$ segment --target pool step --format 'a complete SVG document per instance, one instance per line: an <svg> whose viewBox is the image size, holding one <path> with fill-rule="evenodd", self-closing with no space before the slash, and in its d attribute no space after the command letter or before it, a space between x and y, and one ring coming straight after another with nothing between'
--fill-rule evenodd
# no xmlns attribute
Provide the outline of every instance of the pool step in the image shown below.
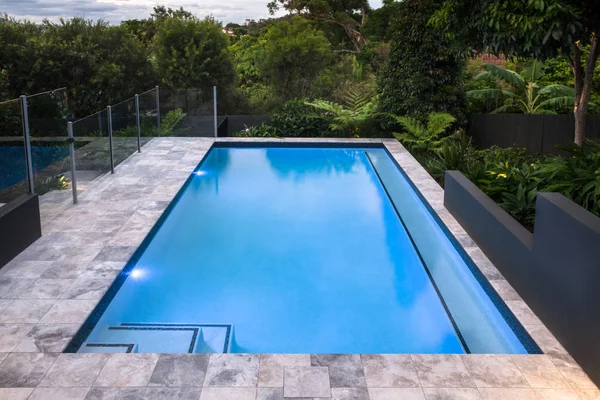
<svg viewBox="0 0 600 400"><path fill-rule="evenodd" d="M101 339L84 343L78 352L85 353L226 353L230 352L233 329L232 324L187 324L155 323L122 323L118 326L109 326Z"/></svg>

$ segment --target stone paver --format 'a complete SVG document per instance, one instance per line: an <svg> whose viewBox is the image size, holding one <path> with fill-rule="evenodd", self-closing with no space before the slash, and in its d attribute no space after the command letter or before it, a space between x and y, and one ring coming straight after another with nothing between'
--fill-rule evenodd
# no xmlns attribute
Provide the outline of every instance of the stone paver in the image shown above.
<svg viewBox="0 0 600 400"><path fill-rule="evenodd" d="M109 356L105 354L61 354L52 367L45 376L40 384L40 387L90 387L93 385L105 364Z"/></svg>
<svg viewBox="0 0 600 400"><path fill-rule="evenodd" d="M220 354L211 356L210 361L204 382L204 386L223 387L255 387L258 383L259 355L235 354Z"/></svg>
<svg viewBox="0 0 600 400"><path fill-rule="evenodd" d="M326 399L344 400L431 399L576 399L600 399L599 390L444 207L443 190L396 140L362 140L366 142L382 142L483 273L546 355L245 355L59 354L88 315L213 143L212 139L186 138L158 138L146 145L141 154L135 154L117 167L116 174L102 176L85 188L77 205L70 204L70 193L53 192L41 197L43 237L0 270L0 399L166 399L198 400L225 399L235 400ZM218 141L274 141L270 139L222 139ZM345 142L339 139L324 139L323 142ZM315 139L300 139L292 141L311 142Z"/></svg>
<svg viewBox="0 0 600 400"><path fill-rule="evenodd" d="M50 353L10 353L0 365L0 387L36 387L59 355Z"/></svg>
<svg viewBox="0 0 600 400"><path fill-rule="evenodd" d="M303 366L307 367L311 365L310 355L306 354L302 355L260 355L260 361L258 387L282 388L284 381L284 368L287 367Z"/></svg>
<svg viewBox="0 0 600 400"><path fill-rule="evenodd" d="M367 387L360 355L311 355L311 365L314 367L327 367L329 371L330 380L332 388Z"/></svg>
<svg viewBox="0 0 600 400"><path fill-rule="evenodd" d="M286 367L284 374L284 397L294 397L298 398L307 397L331 397L331 392L329 371L327 367Z"/></svg>
<svg viewBox="0 0 600 400"><path fill-rule="evenodd" d="M104 387L143 387L147 385L151 377L158 360L159 356L155 354L112 354L104 366L94 385Z"/></svg>
<svg viewBox="0 0 600 400"><path fill-rule="evenodd" d="M209 354L162 354L159 359L150 379L149 386L169 387L190 386L202 387L210 358Z"/></svg>
<svg viewBox="0 0 600 400"><path fill-rule="evenodd" d="M475 387L475 384L471 378L460 356L456 355L413 355L412 359L422 387L427 388L464 388Z"/></svg>
<svg viewBox="0 0 600 400"><path fill-rule="evenodd" d="M420 386L419 380L411 359L410 355L363 355L362 358L367 385L371 387L385 388L385 387L408 388L415 388Z"/></svg>

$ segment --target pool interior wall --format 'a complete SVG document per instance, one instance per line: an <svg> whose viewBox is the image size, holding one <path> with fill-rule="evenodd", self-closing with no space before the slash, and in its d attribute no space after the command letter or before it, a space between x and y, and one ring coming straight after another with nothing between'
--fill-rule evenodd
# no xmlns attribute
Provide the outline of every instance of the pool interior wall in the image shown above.
<svg viewBox="0 0 600 400"><path fill-rule="evenodd" d="M223 341L228 340L225 351L255 353L523 353L540 351L498 297L492 302L426 205L383 148L215 147L209 152L69 346L66 351L87 351L80 345L133 342L138 352L200 352L223 351ZM423 249L419 250L420 235L410 231L416 220L437 228L435 243L447 240L442 249L454 251L460 279L467 277L468 295L456 298L458 291L431 280L435 276L450 276L424 267ZM483 311L473 320L471 311L482 308L468 301L484 299ZM408 219L400 209L403 203L391 199L399 195L406 203ZM224 338L224 329L214 327L231 326L232 337ZM501 302L500 312L493 303Z"/></svg>

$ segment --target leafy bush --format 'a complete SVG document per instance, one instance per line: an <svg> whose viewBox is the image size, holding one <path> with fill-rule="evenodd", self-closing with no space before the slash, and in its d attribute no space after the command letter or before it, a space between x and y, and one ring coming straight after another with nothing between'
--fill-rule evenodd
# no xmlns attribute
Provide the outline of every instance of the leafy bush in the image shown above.
<svg viewBox="0 0 600 400"><path fill-rule="evenodd" d="M175 109L168 112L166 116L161 120L161 131L160 129L161 136L172 136L179 131L175 129L178 124L185 118L186 114L180 109Z"/></svg>
<svg viewBox="0 0 600 400"><path fill-rule="evenodd" d="M595 214L600 216L600 143L588 140L581 147L574 145L566 146L562 146L561 149L569 153L570 157L551 157L542 164L539 172L544 178L545 182L544 191L553 191L561 193Z"/></svg>
<svg viewBox="0 0 600 400"><path fill-rule="evenodd" d="M161 136L173 136L184 131L180 129L175 129L178 124L185 118L186 114L180 109L175 109L168 112L166 116L161 121L161 128L160 132ZM157 130L153 123L147 118L142 118L140 124L140 133L142 137L153 137L157 136ZM124 128L114 132L114 136L121 137L137 137L137 126L130 124ZM101 137L106 134L102 132L92 132L87 134L87 136L96 136Z"/></svg>
<svg viewBox="0 0 600 400"><path fill-rule="evenodd" d="M428 171L438 182L443 183L445 170L459 170L470 180L474 182L485 177L485 164L480 161L480 152L476 150L472 143L472 139L464 134L459 135L450 137L450 139L443 142L442 147L434 151L433 155L425 160L424 166Z"/></svg>
<svg viewBox="0 0 600 400"><path fill-rule="evenodd" d="M247 125L245 130L233 133L233 137L277 137L276 130L272 126L262 123L264 124L248 127Z"/></svg>
<svg viewBox="0 0 600 400"><path fill-rule="evenodd" d="M316 109L308 104L303 100L297 100L288 101L280 111L272 115L272 120L270 124L275 130L279 136L286 137L319 137L330 136L330 125L333 121L333 117L322 111Z"/></svg>

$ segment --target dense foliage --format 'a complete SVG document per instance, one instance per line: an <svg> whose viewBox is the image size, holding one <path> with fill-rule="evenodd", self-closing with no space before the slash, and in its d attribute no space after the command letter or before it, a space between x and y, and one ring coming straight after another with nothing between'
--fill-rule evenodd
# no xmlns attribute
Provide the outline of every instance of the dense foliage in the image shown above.
<svg viewBox="0 0 600 400"><path fill-rule="evenodd" d="M463 134L443 135L443 129L427 129L422 125L417 127L417 133L398 135L398 139L404 143L426 168L434 178L443 184L444 172L450 170L459 170L489 196L526 227L532 230L535 216L536 197L539 192L558 192L600 217L600 143L585 140L582 147L574 145L561 148L566 154L561 156L546 156L529 154L526 150L517 148L504 149L496 147L485 150L476 149L469 138Z"/></svg>
<svg viewBox="0 0 600 400"><path fill-rule="evenodd" d="M466 102L462 79L463 79L464 62L452 54L450 42L428 25L428 21L441 3L435 0L406 0L398 4L398 10L394 23L394 35L392 40L390 60L380 80L380 100L382 110L394 114L425 118L430 112L444 112L452 114L463 125L466 121Z"/></svg>
<svg viewBox="0 0 600 400"><path fill-rule="evenodd" d="M158 24L158 30L156 35L155 56L157 72L167 86L178 88L194 88L207 89L215 85L229 86L233 83L234 75L234 69L228 49L229 42L227 38L221 31L221 27L211 17L201 20L191 17L189 18L166 18Z"/></svg>
<svg viewBox="0 0 600 400"><path fill-rule="evenodd" d="M465 51L470 52L474 49L518 57L532 57L542 61L562 54L567 57L574 73L574 87L575 143L582 146L585 136L586 117L591 97L595 69L600 53L600 40L598 36L600 28L600 3L596 0L463 0L446 0L441 8L437 10L432 23L446 32L446 37L450 38Z"/></svg>
<svg viewBox="0 0 600 400"><path fill-rule="evenodd" d="M298 17L291 22L284 21L276 24L267 30L260 64L261 73L265 80L273 86L282 99L290 99L294 97L305 97L309 92L316 78L324 69L328 65L330 56L330 44L321 31L315 29L308 21Z"/></svg>
<svg viewBox="0 0 600 400"><path fill-rule="evenodd" d="M8 78L7 96L16 97L20 94L31 94L63 87L68 87L69 98L78 99L72 105L72 112L77 116L86 115L110 104L131 96L131 94L152 86L156 83L149 58L150 50L126 30L118 26L111 26L103 22L96 23L77 18L56 23L45 22L40 25L26 22L17 22L9 18L0 18L0 70L5 70Z"/></svg>

